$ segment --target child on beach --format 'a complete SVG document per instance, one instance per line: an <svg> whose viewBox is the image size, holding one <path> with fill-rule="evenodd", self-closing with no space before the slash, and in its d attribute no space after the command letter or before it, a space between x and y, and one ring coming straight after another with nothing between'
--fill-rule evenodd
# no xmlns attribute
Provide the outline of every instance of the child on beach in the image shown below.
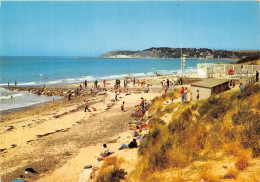
<svg viewBox="0 0 260 182"><path fill-rule="evenodd" d="M184 92L184 98L186 102L188 98L188 91L186 86Z"/></svg>
<svg viewBox="0 0 260 182"><path fill-rule="evenodd" d="M183 86L180 93L181 95L181 101L183 104L184 100L184 88Z"/></svg>
<svg viewBox="0 0 260 182"><path fill-rule="evenodd" d="M115 100L117 101L118 100L117 97L118 95L116 90L115 93Z"/></svg>
<svg viewBox="0 0 260 182"><path fill-rule="evenodd" d="M124 100L121 106L121 111L124 112L124 105L125 103Z"/></svg>
<svg viewBox="0 0 260 182"><path fill-rule="evenodd" d="M199 100L199 90L197 90L197 96L196 97L198 102Z"/></svg>
<svg viewBox="0 0 260 182"><path fill-rule="evenodd" d="M104 88L105 88L106 82L106 80L103 81Z"/></svg>
<svg viewBox="0 0 260 182"><path fill-rule="evenodd" d="M87 109L90 113L91 112L88 107L88 101L87 100L85 101L84 99L85 105L85 111L84 111L85 113Z"/></svg>

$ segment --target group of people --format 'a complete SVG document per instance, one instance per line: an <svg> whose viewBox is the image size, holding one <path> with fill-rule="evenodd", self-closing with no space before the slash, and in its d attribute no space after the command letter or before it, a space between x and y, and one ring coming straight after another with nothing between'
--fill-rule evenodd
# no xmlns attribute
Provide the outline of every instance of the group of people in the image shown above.
<svg viewBox="0 0 260 182"><path fill-rule="evenodd" d="M142 117L149 108L150 106L150 102L142 97L141 98L141 102L140 104L135 106L135 112L131 114L131 117Z"/></svg>
<svg viewBox="0 0 260 182"><path fill-rule="evenodd" d="M188 101L188 94L189 96L189 101L193 101L193 97L191 92L188 91L187 87L182 87L181 92L180 90L181 100L182 103L186 101ZM200 95L199 91L200 90L197 90L196 99L198 102L199 100L199 96L200 98L199 93Z"/></svg>

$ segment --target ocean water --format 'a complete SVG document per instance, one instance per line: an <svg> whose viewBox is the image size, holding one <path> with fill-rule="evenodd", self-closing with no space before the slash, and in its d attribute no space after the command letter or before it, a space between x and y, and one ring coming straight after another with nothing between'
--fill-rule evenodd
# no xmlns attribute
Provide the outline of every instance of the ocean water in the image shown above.
<svg viewBox="0 0 260 182"><path fill-rule="evenodd" d="M0 96L0 112L23 107L30 106L37 104L44 103L42 102L52 101L53 97L54 98L55 100L63 98L61 97L55 97L57 96L49 97L42 95L39 96L25 91L10 91L3 89L5 88L0 88L1 95ZM7 96L4 95L5 92L9 95Z"/></svg>
<svg viewBox="0 0 260 182"><path fill-rule="evenodd" d="M0 57L0 86L7 86L8 81L12 87L17 80L18 86L49 85L81 82L85 80L89 81L109 79L123 78L129 74L135 77L150 76L154 76L156 72L164 74L170 74L176 72L180 72L181 63L180 59L113 59L91 58L63 57ZM40 103L52 100L52 97L41 96L37 96L27 92L14 92L8 91L3 88L0 88L1 95L0 96L0 111L12 109ZM185 72L192 72L196 71L197 59L186 59ZM210 62L226 62L230 63L230 61L222 60L210 60ZM8 97L4 96L4 91L7 91Z"/></svg>
<svg viewBox="0 0 260 182"><path fill-rule="evenodd" d="M18 81L18 86L39 85L44 85L63 84L79 82L86 80L90 81L97 80L122 78L130 73L132 75L136 77L145 76L153 76L156 72L164 74L169 74L176 71L179 72L181 65L180 59L113 59L91 58L63 57L0 57L0 86L6 86L8 82L12 85L14 85L14 81ZM185 72L196 71L197 59L186 59ZM211 60L211 62L231 62L224 60Z"/></svg>

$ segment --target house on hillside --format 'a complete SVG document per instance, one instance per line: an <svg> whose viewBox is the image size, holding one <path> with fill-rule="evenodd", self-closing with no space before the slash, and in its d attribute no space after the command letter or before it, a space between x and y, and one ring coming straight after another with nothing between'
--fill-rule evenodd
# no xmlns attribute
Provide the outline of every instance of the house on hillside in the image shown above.
<svg viewBox="0 0 260 182"><path fill-rule="evenodd" d="M220 93L225 91L229 89L229 81L231 80L225 79L205 79L207 80L198 81L200 82L195 82L191 84L191 92L193 96L194 99L196 99L197 94L197 90L199 90L199 99L206 99L210 97L212 95Z"/></svg>

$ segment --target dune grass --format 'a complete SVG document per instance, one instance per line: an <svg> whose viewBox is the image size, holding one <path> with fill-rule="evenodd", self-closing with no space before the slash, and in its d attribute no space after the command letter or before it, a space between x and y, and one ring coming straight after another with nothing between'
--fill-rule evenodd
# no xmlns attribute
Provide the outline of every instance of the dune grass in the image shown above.
<svg viewBox="0 0 260 182"><path fill-rule="evenodd" d="M215 95L206 100L194 103L174 103L165 107L163 103L168 99L159 97L154 100L150 110L156 118L152 125L151 132L141 144L139 150L140 161L131 175L141 181L146 181L155 172L161 171L170 168L183 168L192 162L197 161L204 161L208 159L209 154L222 150L226 151L228 155L232 155L237 158L235 165L237 170L245 170L249 164L248 163L249 156L243 151L248 150L256 151L256 157L259 152L260 129L259 100L255 100L259 97L260 88L259 85L246 86L244 91L239 91L223 93L219 95ZM214 177L206 168L201 171L199 178L205 181L211 181ZM171 122L167 125L159 119L166 113L172 113ZM235 179L236 173L231 171L226 175Z"/></svg>

